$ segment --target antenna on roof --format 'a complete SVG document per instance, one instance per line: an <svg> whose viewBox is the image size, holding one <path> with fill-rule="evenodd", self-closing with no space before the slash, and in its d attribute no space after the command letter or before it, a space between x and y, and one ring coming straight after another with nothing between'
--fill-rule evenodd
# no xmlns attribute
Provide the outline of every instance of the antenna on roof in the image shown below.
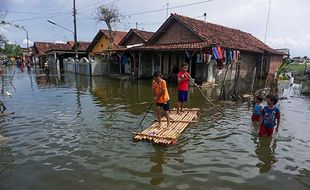
<svg viewBox="0 0 310 190"><path fill-rule="evenodd" d="M138 29L138 22L136 22L136 29Z"/></svg>
<svg viewBox="0 0 310 190"><path fill-rule="evenodd" d="M206 19L207 13L205 13L203 14L204 18L204 22L206 22Z"/></svg>
<svg viewBox="0 0 310 190"><path fill-rule="evenodd" d="M167 3L166 6L167 6L166 15L166 20L168 17L169 5L169 3Z"/></svg>

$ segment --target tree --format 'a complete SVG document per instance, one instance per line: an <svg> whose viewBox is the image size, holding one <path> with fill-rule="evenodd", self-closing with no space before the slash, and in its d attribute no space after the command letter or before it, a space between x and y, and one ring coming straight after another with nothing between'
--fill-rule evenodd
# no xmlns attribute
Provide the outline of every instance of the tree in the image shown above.
<svg viewBox="0 0 310 190"><path fill-rule="evenodd" d="M7 43L7 40L3 34L0 34L0 51L1 53L4 47L5 43Z"/></svg>
<svg viewBox="0 0 310 190"><path fill-rule="evenodd" d="M108 28L109 32L109 39L110 37L109 45L109 49L112 49L113 47L114 40L114 36L112 28L112 24L120 21L120 15L118 9L113 5L105 6L107 5L101 5L97 10L97 15L96 20L97 18L98 22L105 22Z"/></svg>
<svg viewBox="0 0 310 190"><path fill-rule="evenodd" d="M5 43L3 51L5 55L6 54L9 57L16 57L21 55L22 53L21 47L19 45L13 44Z"/></svg>

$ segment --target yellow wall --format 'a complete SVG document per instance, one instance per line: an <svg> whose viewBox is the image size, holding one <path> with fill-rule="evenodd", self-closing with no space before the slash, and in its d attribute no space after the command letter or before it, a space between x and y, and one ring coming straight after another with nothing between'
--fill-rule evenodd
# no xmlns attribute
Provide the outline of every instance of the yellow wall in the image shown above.
<svg viewBox="0 0 310 190"><path fill-rule="evenodd" d="M101 53L104 50L108 49L109 43L109 38L107 38L104 34L100 39L95 45L92 50L91 53L93 55L97 53ZM115 46L113 43L113 48L115 48Z"/></svg>

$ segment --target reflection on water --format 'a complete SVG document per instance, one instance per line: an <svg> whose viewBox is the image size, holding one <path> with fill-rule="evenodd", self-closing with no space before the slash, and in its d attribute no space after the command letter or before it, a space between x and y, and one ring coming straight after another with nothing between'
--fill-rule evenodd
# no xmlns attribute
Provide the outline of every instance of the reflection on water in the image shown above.
<svg viewBox="0 0 310 190"><path fill-rule="evenodd" d="M259 141L257 144L255 152L256 153L258 158L261 162L256 165L259 169L259 172L262 173L266 173L270 171L273 164L275 164L277 161L275 157L276 143L276 139L274 139L266 137L259 137Z"/></svg>
<svg viewBox="0 0 310 190"><path fill-rule="evenodd" d="M309 189L310 172L310 134L308 133L310 109L309 99L297 96L295 86L289 88L285 87L280 92L289 99L278 101L281 112L281 126L278 134L273 138L261 138L257 137L258 127L253 125L250 119L251 113L247 103L217 101L218 87L203 90L219 108L224 109L225 117L208 104L194 87L190 88L188 107L200 107L199 121L188 128L175 146L167 147L156 146L145 142L133 142L132 133L140 130L139 123L152 100L151 81L118 80L101 77L91 77L72 74L46 77L41 71L21 72L17 70L12 85L6 76L2 82L4 90L12 93L13 97L1 96L8 109L17 113L10 116L0 117L0 135L10 140L0 144L0 189L29 189L33 190L50 189L152 189L303 189ZM169 92L171 96L171 107L175 106L177 98L176 85L168 83ZM148 114L143 124L143 128L149 127L155 116L153 112ZM15 68L9 68L8 75L12 76Z"/></svg>
<svg viewBox="0 0 310 190"><path fill-rule="evenodd" d="M163 169L162 165L165 164L164 152L163 150L159 148L155 148L155 150L154 154L151 156L150 161L155 164L152 166L151 167L149 172L153 175L153 176L150 181L150 184L155 185L160 185L161 183L164 179L163 173Z"/></svg>

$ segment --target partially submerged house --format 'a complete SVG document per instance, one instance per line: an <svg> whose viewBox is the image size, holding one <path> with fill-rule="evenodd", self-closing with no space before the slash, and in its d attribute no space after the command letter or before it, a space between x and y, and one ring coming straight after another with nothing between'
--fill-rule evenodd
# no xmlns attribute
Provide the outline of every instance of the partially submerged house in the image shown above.
<svg viewBox="0 0 310 190"><path fill-rule="evenodd" d="M117 53L112 56L111 63L111 68L110 72L112 73L125 74L130 74L134 76L137 76L139 68L139 56L138 52L134 50L130 51L131 48L137 47L145 45L148 41L154 34L154 32L145 31L136 29L131 29L124 37L119 43L119 48L115 51L120 53Z"/></svg>
<svg viewBox="0 0 310 190"><path fill-rule="evenodd" d="M34 42L34 45L32 46L32 50L34 58L34 64L39 65L39 67L43 68L44 67L44 63L47 61L46 54L45 52L51 48L54 44L55 43L49 42Z"/></svg>
<svg viewBox="0 0 310 190"><path fill-rule="evenodd" d="M58 43L51 45L50 45L49 49L45 51L45 53L47 57L47 61L48 61L51 68L51 69L55 70L55 73L59 73L65 70L64 60L71 58L75 58L75 42L73 41L69 41L66 43ZM77 51L78 59L87 59L87 49L90 44L90 42L79 41L78 43L77 41Z"/></svg>
<svg viewBox="0 0 310 190"><path fill-rule="evenodd" d="M231 70L229 78L234 78L237 69L236 62L241 63L238 72L243 79L252 79L254 68L258 71L262 70L262 74L264 78L272 78L278 67L282 62L283 57L281 53L269 47L251 34L235 29L175 14L171 15L147 42L142 45L123 48L115 51L121 58L128 53L132 54L134 59L134 64L133 68L135 75L139 78L151 77L155 71L159 71L168 77L180 70L183 63L188 63L190 67L189 69L192 77L201 82L207 81L214 82L216 78L220 78L228 66ZM130 41L124 38L122 42ZM124 43L123 46L128 45Z"/></svg>
<svg viewBox="0 0 310 190"><path fill-rule="evenodd" d="M107 58L106 50L109 49L110 39L109 31L104 29L100 29L90 44L87 49L87 51L89 55L89 59L93 61L95 66L94 70L96 70L93 74L98 75L107 74L109 69L107 64L104 60L108 59ZM119 31L113 31L114 41L112 48L113 50L118 49L119 42L123 39L127 32Z"/></svg>

